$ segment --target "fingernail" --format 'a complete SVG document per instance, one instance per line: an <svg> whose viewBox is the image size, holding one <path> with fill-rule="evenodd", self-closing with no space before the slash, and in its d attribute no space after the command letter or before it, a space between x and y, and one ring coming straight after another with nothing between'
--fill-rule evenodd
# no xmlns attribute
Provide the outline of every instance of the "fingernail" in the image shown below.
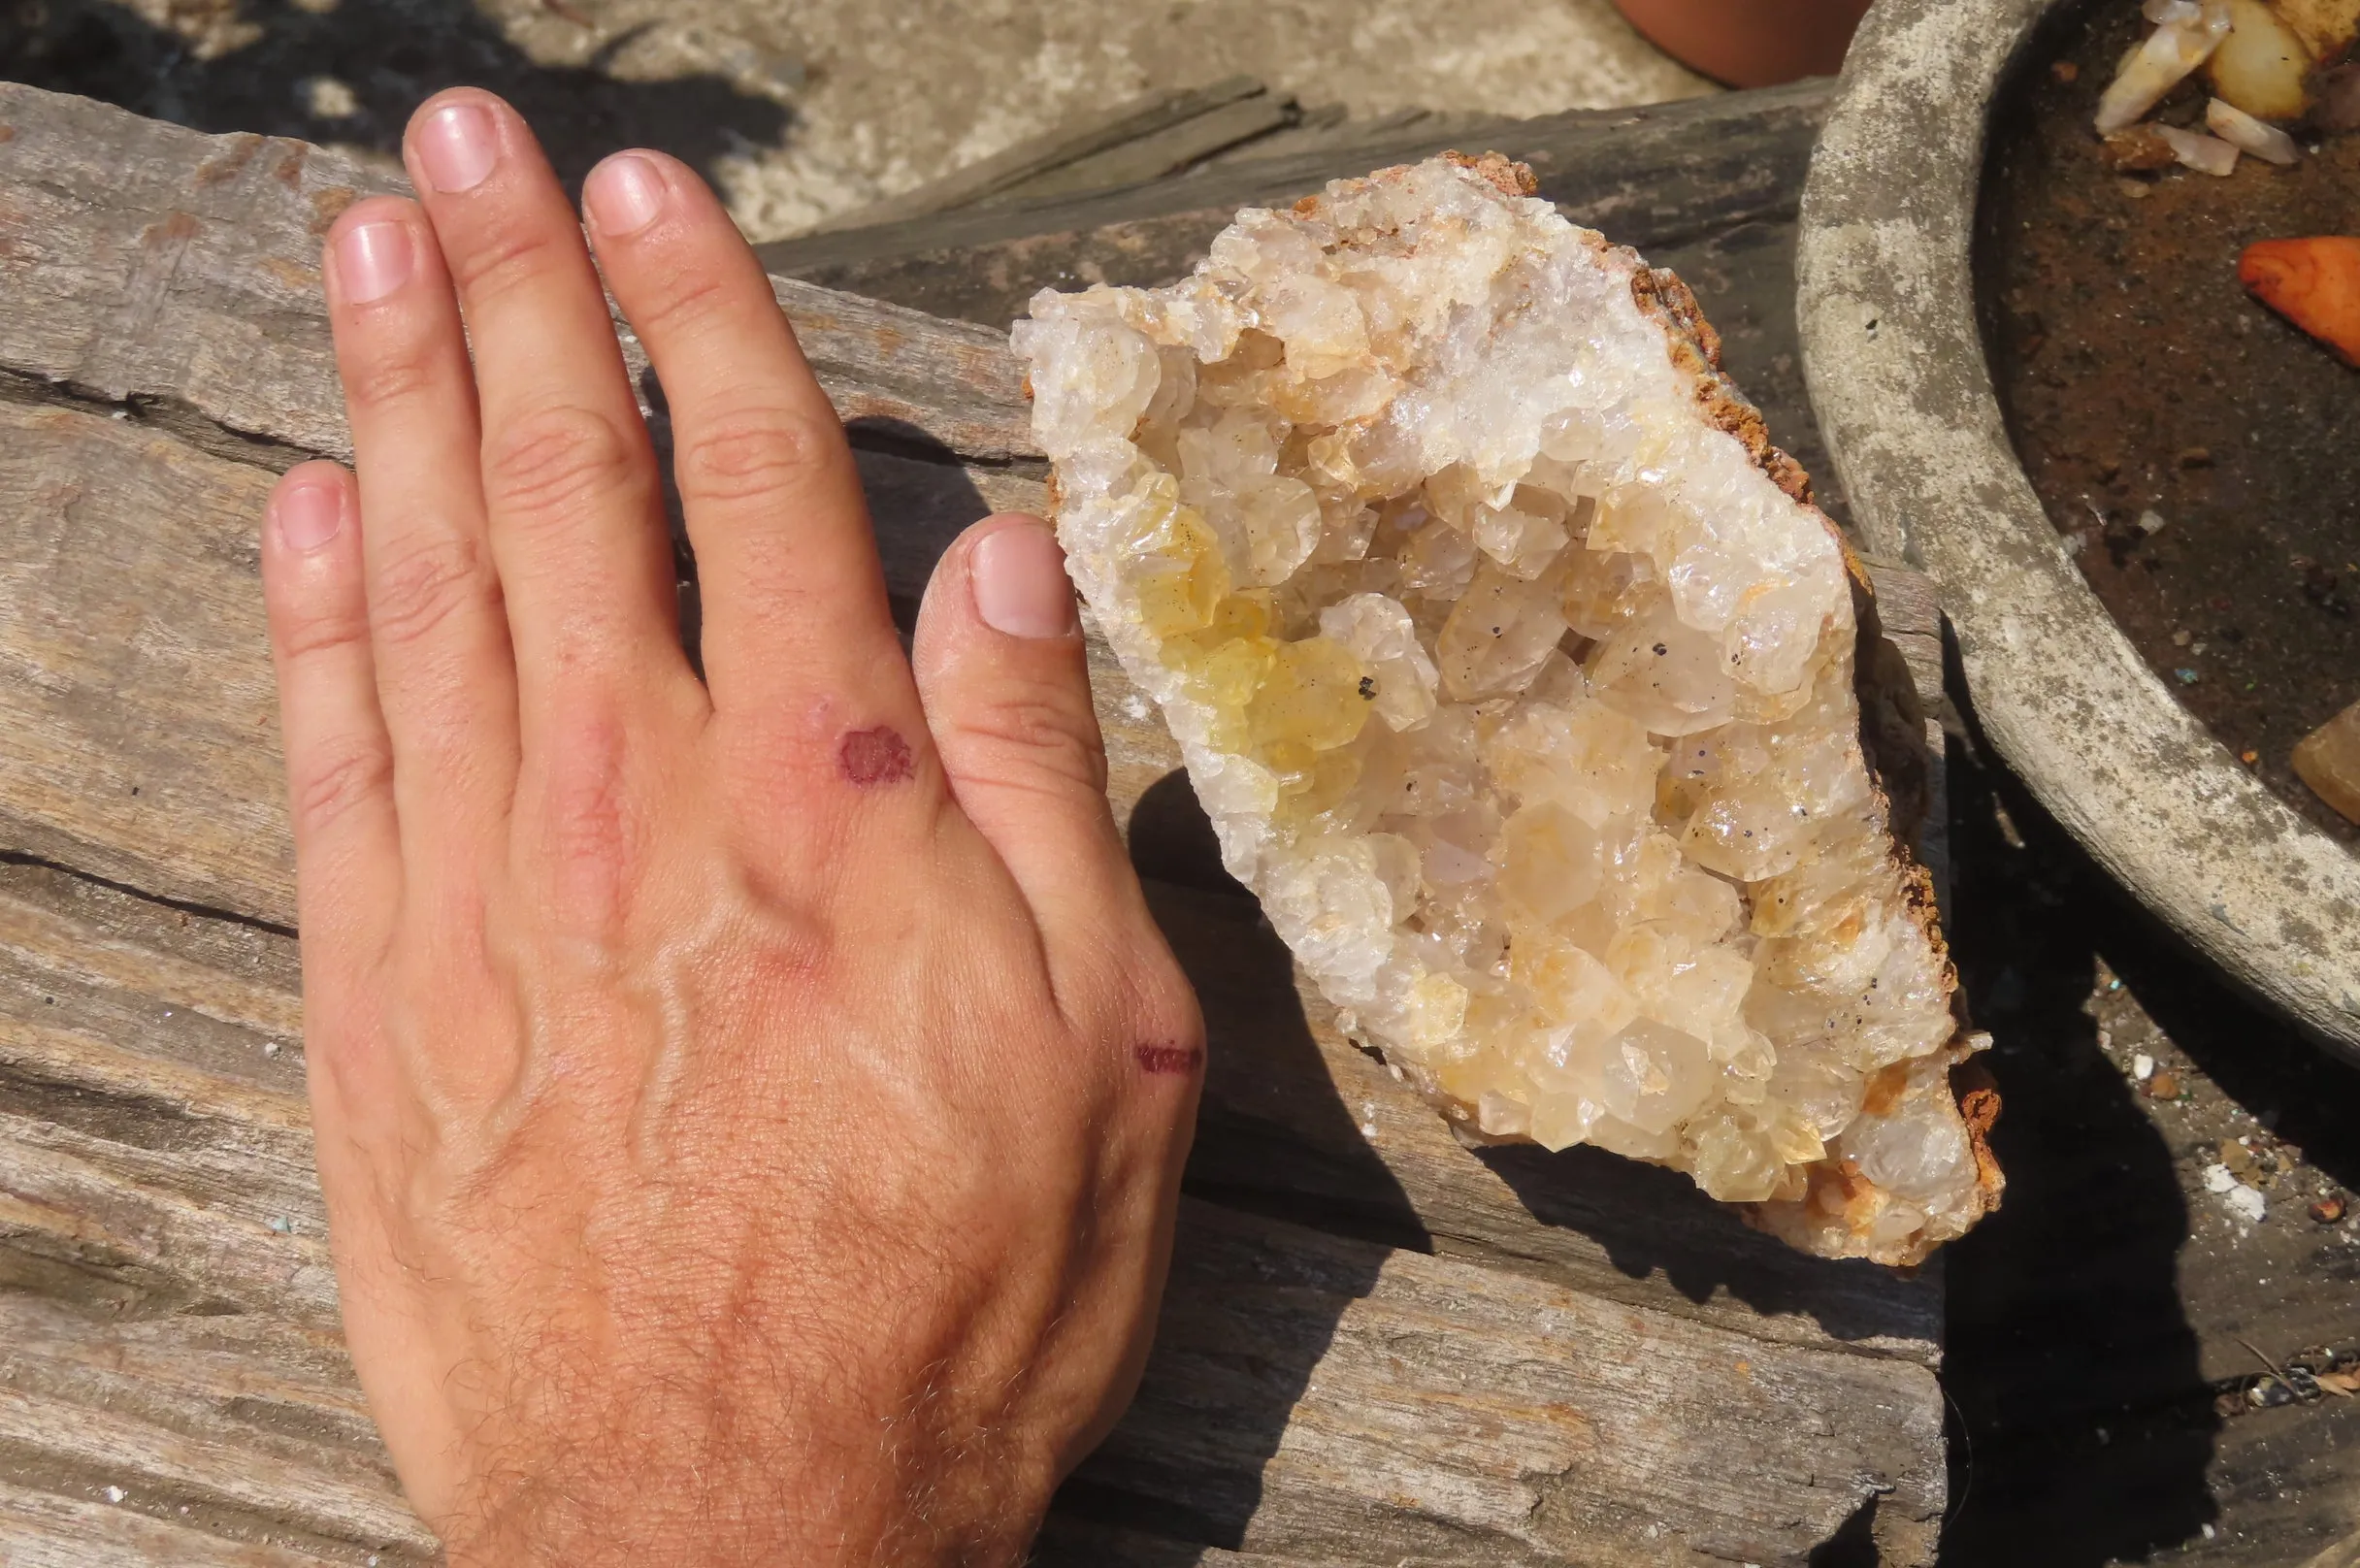
<svg viewBox="0 0 2360 1568"><path fill-rule="evenodd" d="M415 146L429 181L438 192L456 193L474 188L489 175L497 156L497 126L489 110L477 103L453 103L436 112L417 129Z"/></svg>
<svg viewBox="0 0 2360 1568"><path fill-rule="evenodd" d="M359 225L344 232L336 242L336 271L340 291L346 303L365 304L383 298L398 289L410 275L414 258L411 239L406 224L390 220Z"/></svg>
<svg viewBox="0 0 2360 1568"><path fill-rule="evenodd" d="M969 572L976 610L987 625L1006 635L1027 638L1048 638L1071 635L1077 628L1074 598L1061 550L1052 533L1041 523L1030 520L995 531L976 545Z"/></svg>
<svg viewBox="0 0 2360 1568"><path fill-rule="evenodd" d="M341 530L343 507L341 491L330 484L303 484L279 492L273 506L274 523L282 543L292 551L309 553L330 542Z"/></svg>
<svg viewBox="0 0 2360 1568"><path fill-rule="evenodd" d="M661 172L648 158L627 152L606 160L593 171L585 184L584 199L599 232L615 237L627 236L647 226L660 214L668 190Z"/></svg>

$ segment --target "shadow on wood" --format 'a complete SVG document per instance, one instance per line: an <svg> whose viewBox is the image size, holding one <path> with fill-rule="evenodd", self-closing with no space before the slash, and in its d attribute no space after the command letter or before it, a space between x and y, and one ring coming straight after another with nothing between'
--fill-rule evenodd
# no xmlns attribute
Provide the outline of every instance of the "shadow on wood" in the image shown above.
<svg viewBox="0 0 2360 1568"><path fill-rule="evenodd" d="M1292 956L1250 902L1150 881L1149 901L1197 993L1209 1034L1208 1084L1183 1189L1193 1203L1179 1230L1164 1325L1132 1414L1064 1489L1060 1512L1223 1548L1240 1548L1263 1501L1262 1474L1333 1340L1345 1307L1373 1293L1388 1246L1431 1252L1431 1243L1400 1183L1371 1148L1340 1096L1297 996ZM1308 1228L1296 1234L1239 1232L1218 1221L1221 1209L1255 1213ZM1268 1296L1250 1332L1233 1311L1240 1289ZM1285 1121L1257 1116L1256 1104L1283 1099ZM1336 1246L1311 1229L1378 1243L1368 1247ZM1142 842L1134 814L1133 854Z"/></svg>
<svg viewBox="0 0 2360 1568"><path fill-rule="evenodd" d="M1994 1562L2039 1540L2039 1561L2062 1568L2094 1568L2191 1543L2218 1511L2207 1493L2207 1472L2219 1427L2179 1287L2178 1260L2190 1229L2170 1149L2133 1100L2133 1086L2100 1049L2086 1003L2096 984L2100 944L2116 951L2095 867L2012 780L1976 765L1952 768L1958 891L1950 930L1954 957L1996 1046L1986 1057L2006 1107L1991 1136L2011 1184L2004 1207L1950 1251L1946 1377L1961 1436L1951 1444L1955 1507L1941 1561L1965 1565Z"/></svg>

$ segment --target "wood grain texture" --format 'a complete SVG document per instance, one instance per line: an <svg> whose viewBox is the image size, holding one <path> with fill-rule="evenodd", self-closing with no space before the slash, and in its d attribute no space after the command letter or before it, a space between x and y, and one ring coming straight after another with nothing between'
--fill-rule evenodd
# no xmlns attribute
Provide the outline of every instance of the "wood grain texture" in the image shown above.
<svg viewBox="0 0 2360 1568"><path fill-rule="evenodd" d="M108 1502L102 1490L91 1499L0 1483L0 1542L8 1568L120 1568L141 1563L169 1564L176 1568L310 1568L367 1560L338 1550L332 1556L280 1544L264 1525L253 1541L236 1541L175 1518L159 1518L131 1507ZM417 1561L415 1557L396 1557L397 1562Z"/></svg>
<svg viewBox="0 0 2360 1568"><path fill-rule="evenodd" d="M207 137L98 104L0 82L0 369L121 406L222 450L281 467L311 453L348 459L349 445L319 291L318 249L328 221L362 195L408 192L407 185L324 147L248 135ZM1005 352L1004 332L938 322L906 310L787 280L777 288L816 372L845 419L898 421L913 439L990 465L1032 450L1019 376ZM631 369L645 395L645 356L626 334Z"/></svg>
<svg viewBox="0 0 2360 1568"><path fill-rule="evenodd" d="M1544 193L1575 219L1641 248L1684 243L1742 222L1793 217L1813 143L1832 98L1832 82L1814 80L1786 87L1708 96L1676 103L1478 124L1418 122L1355 137L1339 133L1302 150L1266 157L1244 155L1149 185L1034 204L1016 203L770 243L758 248L773 273L808 278L888 257L969 251L1027 237L1085 234L1110 226L1178 216L1218 228L1241 205L1285 205L1327 182L1451 149L1504 152L1532 166Z"/></svg>
<svg viewBox="0 0 2360 1568"><path fill-rule="evenodd" d="M821 226L821 231L869 227L975 205L1035 189L1039 181L1054 178L1109 153L1119 153L1246 100L1268 100L1267 88L1254 78L1239 75L1200 87L1163 90L1060 125L898 195L844 213Z"/></svg>
<svg viewBox="0 0 2360 1568"><path fill-rule="evenodd" d="M1845 1348L1799 1318L1771 1332L1734 1300L1714 1311L1635 1279L1607 1290L1574 1246L1421 1250L1332 1234L1194 1198L1144 1397L1072 1489L1068 1507L1130 1516L1169 1540L1238 1543L1282 1559L1492 1563L1698 1561L1698 1552L1795 1563L1873 1494L1894 1525L1923 1530L1941 1509L1940 1402L1916 1360ZM279 1032L295 1003L291 938L179 912L44 867L0 873L0 1257L48 1262L0 1293L0 1477L79 1497L111 1485L167 1513L191 1505L241 1539L292 1531L311 1545L424 1552L423 1538L400 1511L340 1350L292 1058ZM1234 1018L1196 953L1223 1061L1207 1107L1209 1140L1259 1119L1264 1148L1289 1140L1272 1101L1378 1128L1360 1156L1407 1185L1438 1191L1409 1168L1431 1161L1481 1171L1446 1135L1423 1157L1415 1145L1441 1127L1402 1086L1340 1043L1324 1052L1328 1085L1269 1076L1286 1024ZM1158 906L1178 934L1222 923L1252 941L1246 909L1205 909L1213 896L1158 888ZM1518 1206L1503 1185L1485 1224L1511 1247ZM1230 945L1218 961L1284 970L1284 954ZM1420 1214L1438 1225L1485 1206L1463 1193ZM1779 1456L1794 1432L1811 1436L1807 1466ZM1658 1203L1630 1216L1651 1227L1682 1223ZM1191 1183L1233 1201L1218 1169Z"/></svg>
<svg viewBox="0 0 2360 1568"><path fill-rule="evenodd" d="M1193 1203L1184 1206L1171 1299L1221 1301L1224 1312L1180 1311L1166 1323L1131 1418L1082 1466L1080 1485L1122 1488L1176 1524L1247 1519L1240 1544L1251 1550L1375 1562L1459 1560L1539 1565L1799 1561L1876 1497L1896 1546L1911 1529L1928 1550L1942 1496L1939 1409L1918 1405L1922 1370L1899 1361L1762 1343L1458 1259L1381 1248ZM1274 1453L1257 1443L1288 1392L1285 1367L1314 1366L1286 1411ZM1916 1412L1871 1435L1855 1424L1860 1412ZM1731 1451L1769 1459L1733 1470ZM1809 1457L1770 1458L1807 1444Z"/></svg>
<svg viewBox="0 0 2360 1568"><path fill-rule="evenodd" d="M325 327L309 274L318 215L366 181L331 152L159 127L98 106L0 86L0 1539L30 1562L422 1562L432 1544L398 1502L335 1341L335 1300L304 1107L292 885L252 533L273 469L346 446ZM1754 1235L1680 1179L1605 1158L1468 1150L1377 1061L1348 1044L1218 862L1167 735L1095 637L1090 659L1117 800L1157 910L1204 998L1215 1044L1186 1229L1146 1397L1062 1500L1042 1561L1309 1568L1351 1563L1798 1562L1872 1499L1886 1562L1926 1563L1943 1500L1938 1280L1818 1262ZM778 288L858 441L889 586L905 610L956 529L994 506L1041 505L1041 475L1015 370L996 333L784 281ZM660 436L661 393L641 380Z"/></svg>

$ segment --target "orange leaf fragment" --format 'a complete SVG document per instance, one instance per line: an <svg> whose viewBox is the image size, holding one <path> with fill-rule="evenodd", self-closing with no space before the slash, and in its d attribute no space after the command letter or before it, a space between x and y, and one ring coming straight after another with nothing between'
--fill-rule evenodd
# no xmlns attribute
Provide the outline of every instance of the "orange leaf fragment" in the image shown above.
<svg viewBox="0 0 2360 1568"><path fill-rule="evenodd" d="M2239 279L2256 298L2336 351L2346 364L2360 369L2360 238L2328 236L2260 241L2246 247L2239 261Z"/></svg>

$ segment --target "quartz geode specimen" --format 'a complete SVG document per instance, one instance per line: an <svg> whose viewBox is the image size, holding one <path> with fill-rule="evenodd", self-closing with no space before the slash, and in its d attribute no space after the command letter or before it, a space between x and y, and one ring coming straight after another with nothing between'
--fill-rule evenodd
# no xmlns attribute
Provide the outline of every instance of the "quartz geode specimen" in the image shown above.
<svg viewBox="0 0 2360 1568"><path fill-rule="evenodd" d="M1042 292L1016 329L1073 576L1132 679L1160 702L1226 857L1351 1029L1476 1136L1597 1146L1674 1167L1806 1251L1908 1263L1964 1230L1997 1199L1999 1176L1950 1080L1970 1051L1924 874L1895 839L1860 736L1853 594L1866 586L1796 469L1719 373L1717 341L1680 281L1558 216L1519 164L1451 155L1332 185L1288 212L1245 210L1192 277L1168 288Z"/></svg>

